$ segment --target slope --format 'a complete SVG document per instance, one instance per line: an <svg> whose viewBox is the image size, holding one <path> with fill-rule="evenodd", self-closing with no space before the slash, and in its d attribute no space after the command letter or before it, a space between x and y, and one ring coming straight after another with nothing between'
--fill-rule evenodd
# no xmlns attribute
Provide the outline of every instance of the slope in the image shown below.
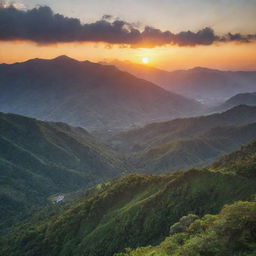
<svg viewBox="0 0 256 256"><path fill-rule="evenodd" d="M182 95L187 97L196 99L207 105L214 105L238 93L256 92L256 71L228 71L216 70L200 67L196 67L192 69L184 70L179 70L170 72L146 65L137 64L130 62L113 61L108 64L117 66L119 69L124 70L136 76L147 80L159 85L165 89Z"/></svg>
<svg viewBox="0 0 256 256"><path fill-rule="evenodd" d="M158 173L170 172L176 170L202 166L214 161L219 157L235 150L241 146L247 144L256 139L256 123L243 126L225 126L213 128L206 132L201 134L197 137L184 139L179 139L172 142L153 147L147 150L141 151L132 155L128 158L130 163L132 163L137 172Z"/></svg>
<svg viewBox="0 0 256 256"><path fill-rule="evenodd" d="M1 255L35 255L39 256L44 255L61 256L70 255L88 255L107 256L122 251L128 247L137 247L158 244L169 234L169 226L175 223L183 216L190 214L196 214L200 216L207 214L216 214L225 204L240 200L248 200L256 193L255 182L255 176L249 178L245 175L236 174L231 167L224 172L206 169L199 170L195 169L164 176L133 175L114 181L103 190L90 197L84 198L78 203L58 214L34 223L28 223L21 227L13 234L6 238L5 243L2 248ZM251 164L256 161L253 159L248 165L247 171L251 172Z"/></svg>
<svg viewBox="0 0 256 256"><path fill-rule="evenodd" d="M83 129L71 127L63 123L54 123L44 122L33 119L11 114L4 114L0 113L0 178L1 182L0 191L0 225L7 226L14 222L15 218L20 219L34 207L41 205L45 205L49 196L56 193L64 193L92 186L100 182L121 174L125 169L121 161L117 159L113 153L106 151L104 147L97 142L90 134Z"/></svg>
<svg viewBox="0 0 256 256"><path fill-rule="evenodd" d="M225 206L218 215L206 215L200 219L195 215L190 215L182 217L179 222L171 226L171 235L164 240L159 246L150 246L142 248L139 248L133 251L128 249L126 253L115 254L115 256L149 256L153 255L170 256L177 256L212 255L216 256L231 255L235 256L246 255L256 255L256 237L255 233L256 223L256 202L237 202L233 204Z"/></svg>
<svg viewBox="0 0 256 256"><path fill-rule="evenodd" d="M212 109L215 111L223 111L234 107L242 104L247 105L255 106L256 104L256 93L241 93L243 94L238 94L232 97L219 106Z"/></svg>
<svg viewBox="0 0 256 256"><path fill-rule="evenodd" d="M180 139L192 138L213 128L220 126L232 126L243 125L255 122L256 120L256 107L252 106L240 105L222 113L213 114L205 116L201 116L190 118L177 119L165 122L152 123L141 128L126 130L120 133L115 133L111 136L108 136L107 141L112 143L115 148L123 152L132 151L139 151L140 149L144 149L174 141Z"/></svg>
<svg viewBox="0 0 256 256"><path fill-rule="evenodd" d="M173 93L168 92L152 83L137 78L112 66L105 66L87 61L80 62L65 56L61 56L51 60L35 59L22 63L18 63L10 65L4 64L0 65L0 111L19 114L37 118L42 120L59 121L68 123L72 125L85 127L92 130L103 129L118 129L131 126L135 124L144 124L153 120L164 120L176 117L191 115L201 110L201 105L193 100L188 99Z"/></svg>

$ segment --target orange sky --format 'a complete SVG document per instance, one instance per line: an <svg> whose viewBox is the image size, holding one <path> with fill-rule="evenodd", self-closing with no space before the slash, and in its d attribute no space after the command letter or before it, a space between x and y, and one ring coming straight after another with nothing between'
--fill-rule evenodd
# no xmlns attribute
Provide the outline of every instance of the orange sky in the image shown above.
<svg viewBox="0 0 256 256"><path fill-rule="evenodd" d="M150 61L150 64L167 70L184 69L200 66L228 70L256 70L256 42L252 43L222 43L209 46L184 47L172 46L160 47L149 49L138 49L124 48L117 46L110 47L104 44L86 43L62 43L54 45L39 45L29 42L20 41L18 42L0 42L0 63L10 63L27 60L33 58L52 58L64 54L79 60L88 60L96 62L101 61L114 59L127 60L134 62L141 62L142 57L148 57Z"/></svg>

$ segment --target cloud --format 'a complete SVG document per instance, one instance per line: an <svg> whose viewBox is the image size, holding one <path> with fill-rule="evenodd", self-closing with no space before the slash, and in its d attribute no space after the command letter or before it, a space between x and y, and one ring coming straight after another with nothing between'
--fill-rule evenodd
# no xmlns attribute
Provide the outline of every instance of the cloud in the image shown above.
<svg viewBox="0 0 256 256"><path fill-rule="evenodd" d="M210 28L204 28L197 32L185 31L175 34L169 31L163 31L159 29L147 26L141 30L134 24L129 23L120 19L115 19L110 15L105 15L99 20L93 23L82 24L79 19L73 18L69 18L59 14L54 14L52 10L47 6L35 8L30 10L20 9L12 5L8 6L0 2L0 41L13 40L29 40L41 44L48 44L64 42L104 42L108 44L112 44L127 45L131 47L152 47L166 45L192 46L201 45L210 45L216 42L228 42L232 41L241 42L250 42L256 39L256 35L228 34L223 36L219 36Z"/></svg>
<svg viewBox="0 0 256 256"><path fill-rule="evenodd" d="M5 0L0 0L0 8L6 8L10 6L11 5L17 9L25 9L25 7L23 3L19 1Z"/></svg>

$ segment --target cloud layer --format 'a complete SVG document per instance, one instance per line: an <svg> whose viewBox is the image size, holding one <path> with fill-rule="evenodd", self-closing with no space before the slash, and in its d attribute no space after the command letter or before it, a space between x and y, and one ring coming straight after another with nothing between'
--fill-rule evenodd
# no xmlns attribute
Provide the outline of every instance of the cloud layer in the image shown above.
<svg viewBox="0 0 256 256"><path fill-rule="evenodd" d="M7 6L0 3L0 41L15 40L29 40L41 44L48 44L66 42L103 42L111 44L116 44L127 45L133 47L153 47L165 45L193 46L200 45L210 45L216 42L228 42L232 41L243 42L250 42L256 39L256 34L249 35L235 34L229 33L223 36L219 36L214 33L213 29L207 27L197 32L186 31L175 34L169 31L162 31L152 27L146 26L141 30L134 25L122 20L112 20L112 16L106 15L100 20L93 23L82 24L79 19L69 18L59 14L54 14L52 10L48 7L40 7L29 10L18 9L13 6Z"/></svg>

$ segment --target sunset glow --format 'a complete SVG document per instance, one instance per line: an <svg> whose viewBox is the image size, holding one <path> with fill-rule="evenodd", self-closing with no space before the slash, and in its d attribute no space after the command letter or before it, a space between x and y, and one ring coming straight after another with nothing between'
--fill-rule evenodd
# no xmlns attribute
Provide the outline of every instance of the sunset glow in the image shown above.
<svg viewBox="0 0 256 256"><path fill-rule="evenodd" d="M143 64L148 64L149 62L149 58L147 57L143 57L141 60Z"/></svg>
<svg viewBox="0 0 256 256"><path fill-rule="evenodd" d="M217 69L230 70L256 70L256 43L246 44L239 44L233 43L208 46L188 47L169 46L153 48L154 49L140 49L122 48L115 46L108 48L105 44L85 43L66 43L51 45L38 45L34 43L22 41L12 42L8 41L6 42L1 42L0 55L0 62L5 63L11 63L24 61L33 58L43 58L50 59L60 55L67 55L78 60L88 60L93 62L108 61L115 59L126 60L137 63L142 63L142 59L146 56L151 61L146 65L152 65L166 70L187 69L197 66L203 66Z"/></svg>
<svg viewBox="0 0 256 256"><path fill-rule="evenodd" d="M135 13L120 16L113 1L109 0L109 4L95 4L98 0L88 3L92 13L73 12L69 10L69 2L64 1L62 6L54 2L51 6L40 7L40 1L33 0L23 0L21 5L15 5L17 16L12 16L7 4L1 6L1 17L12 17L7 26L8 33L0 33L0 63L12 63L27 60L33 58L44 58L49 59L61 55L67 55L78 60L88 60L94 62L110 61L116 59L121 61L125 60L141 64L153 66L166 70L187 69L197 66L228 70L256 70L256 35L253 27L253 11L255 7L250 4L244 5L237 3L230 4L223 1L222 6L209 1L195 0L198 6L202 7L208 15L199 18L195 6L188 3L181 5L174 1L167 2L163 4L149 3L143 5L148 11L137 17ZM236 16L243 15L242 23L237 24L237 20L232 20L234 16L227 12L231 7ZM160 12L157 22L146 17L154 10ZM133 10L141 9L140 4L131 0L131 5L136 6ZM215 17L211 11L213 7L217 8L219 17ZM222 22L228 16L232 26ZM30 8L33 8L34 16L29 16ZM37 30L33 25L26 28L27 24L36 24ZM43 24L48 24L49 29L45 30ZM79 10L85 7L81 1ZM23 21L19 18L28 15ZM227 3L229 8L222 9ZM169 12L174 12L171 19ZM165 15L168 12L169 21ZM177 17L174 23L173 17ZM33 19L28 23L27 19ZM12 27L15 23L18 27ZM138 17L142 18L136 22Z"/></svg>

